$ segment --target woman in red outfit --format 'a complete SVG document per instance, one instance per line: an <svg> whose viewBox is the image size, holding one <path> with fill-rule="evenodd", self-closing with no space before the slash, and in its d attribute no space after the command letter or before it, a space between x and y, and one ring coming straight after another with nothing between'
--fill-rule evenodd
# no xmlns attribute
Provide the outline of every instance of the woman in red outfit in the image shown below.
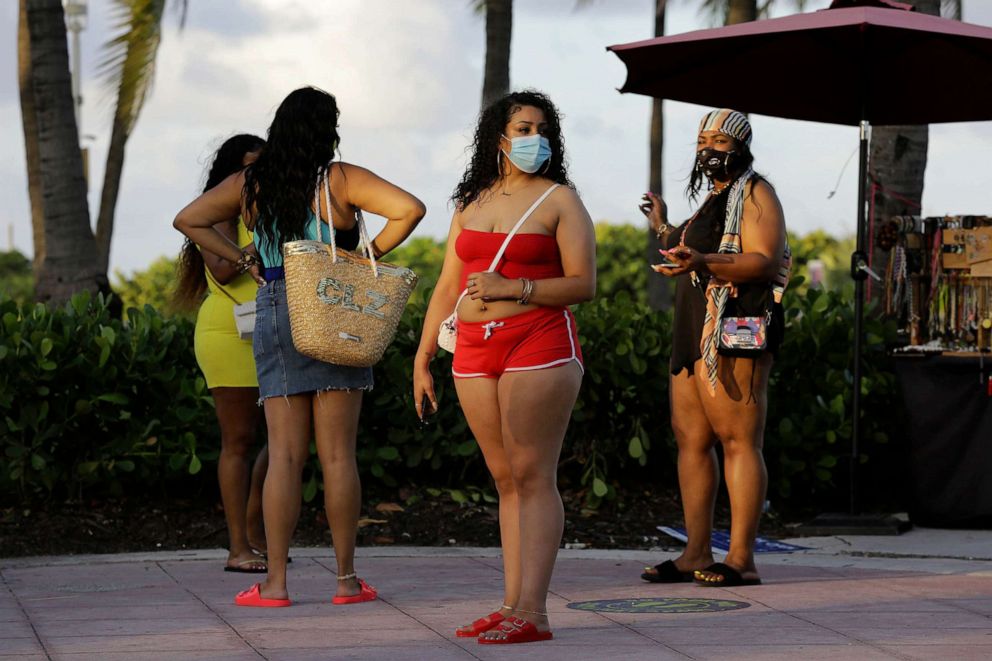
<svg viewBox="0 0 992 661"><path fill-rule="evenodd" d="M414 402L421 417L438 409L429 364L438 349L438 332L443 320L457 307L457 340L453 369L459 401L484 456L500 498L499 510L504 569L504 598L502 608L456 631L459 636L479 636L479 643L512 643L551 639L546 607L548 588L563 530L564 512L556 482L559 453L584 372L574 318L566 306L589 300L595 295L595 237L590 217L567 177L558 110L544 94L528 91L506 95L483 111L476 131L471 162L452 198L456 206L449 232L444 265L428 308L414 367Z"/></svg>

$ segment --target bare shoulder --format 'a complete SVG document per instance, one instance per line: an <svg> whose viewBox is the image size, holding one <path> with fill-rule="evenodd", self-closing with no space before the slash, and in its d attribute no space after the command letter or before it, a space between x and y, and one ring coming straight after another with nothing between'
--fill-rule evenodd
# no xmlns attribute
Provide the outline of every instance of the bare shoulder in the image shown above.
<svg viewBox="0 0 992 661"><path fill-rule="evenodd" d="M563 211L575 210L584 206L579 195L575 189L566 185L560 185L549 195L549 200L554 202Z"/></svg>
<svg viewBox="0 0 992 661"><path fill-rule="evenodd" d="M342 161L338 161L331 164L330 169L334 172L342 175L346 177L353 176L368 176L372 174L370 170L361 166Z"/></svg>
<svg viewBox="0 0 992 661"><path fill-rule="evenodd" d="M779 204L779 199L773 186L767 181L760 177L755 177L748 182L747 186L748 188L746 197L759 205L772 204Z"/></svg>
<svg viewBox="0 0 992 661"><path fill-rule="evenodd" d="M461 203L455 204L451 224L459 228L463 228L463 221L465 214L465 209Z"/></svg>

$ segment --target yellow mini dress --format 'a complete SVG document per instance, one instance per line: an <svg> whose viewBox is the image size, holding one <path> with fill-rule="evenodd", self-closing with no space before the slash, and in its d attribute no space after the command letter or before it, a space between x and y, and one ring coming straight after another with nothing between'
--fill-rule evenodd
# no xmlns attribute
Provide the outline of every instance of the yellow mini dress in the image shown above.
<svg viewBox="0 0 992 661"><path fill-rule="evenodd" d="M197 362L204 375L208 388L227 387L258 387L257 378L251 339L241 339L236 329L233 310L236 300L238 304L255 299L258 287L249 273L239 275L221 288L207 271L208 294L198 310L194 338L194 351ZM239 218L237 229L237 243L241 248L250 245L254 239Z"/></svg>

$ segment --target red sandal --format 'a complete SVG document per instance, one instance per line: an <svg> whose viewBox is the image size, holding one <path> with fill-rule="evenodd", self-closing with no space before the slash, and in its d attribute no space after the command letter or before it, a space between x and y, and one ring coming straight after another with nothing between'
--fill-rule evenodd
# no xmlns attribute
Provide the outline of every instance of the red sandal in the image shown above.
<svg viewBox="0 0 992 661"><path fill-rule="evenodd" d="M260 595L260 584L256 583L250 588L237 594L233 602L238 606L259 607L273 608L291 606L292 602L289 598L281 599L264 598Z"/></svg>
<svg viewBox="0 0 992 661"><path fill-rule="evenodd" d="M496 627L506 619L501 609L474 621L469 625L456 629L456 637L478 637L479 635Z"/></svg>
<svg viewBox="0 0 992 661"><path fill-rule="evenodd" d="M360 588L359 594L348 596L334 596L331 601L335 605L343 605L367 602L377 599L377 591L374 587L370 586L363 580L359 578L358 581ZM352 574L336 577L340 581L356 578L356 574Z"/></svg>
<svg viewBox="0 0 992 661"><path fill-rule="evenodd" d="M511 644L546 641L553 639L552 631L539 631L536 626L532 623L517 617L508 617L494 630L503 636L499 638L488 638L480 636L478 640L478 644Z"/></svg>

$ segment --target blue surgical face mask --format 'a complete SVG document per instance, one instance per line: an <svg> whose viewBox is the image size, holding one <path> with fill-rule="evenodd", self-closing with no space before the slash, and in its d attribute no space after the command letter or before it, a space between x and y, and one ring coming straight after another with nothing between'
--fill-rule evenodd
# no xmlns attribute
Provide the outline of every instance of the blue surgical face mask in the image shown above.
<svg viewBox="0 0 992 661"><path fill-rule="evenodd" d="M552 152L548 139L540 134L508 138L511 143L510 153L503 152L515 166L525 173L532 174L536 172L550 159Z"/></svg>

